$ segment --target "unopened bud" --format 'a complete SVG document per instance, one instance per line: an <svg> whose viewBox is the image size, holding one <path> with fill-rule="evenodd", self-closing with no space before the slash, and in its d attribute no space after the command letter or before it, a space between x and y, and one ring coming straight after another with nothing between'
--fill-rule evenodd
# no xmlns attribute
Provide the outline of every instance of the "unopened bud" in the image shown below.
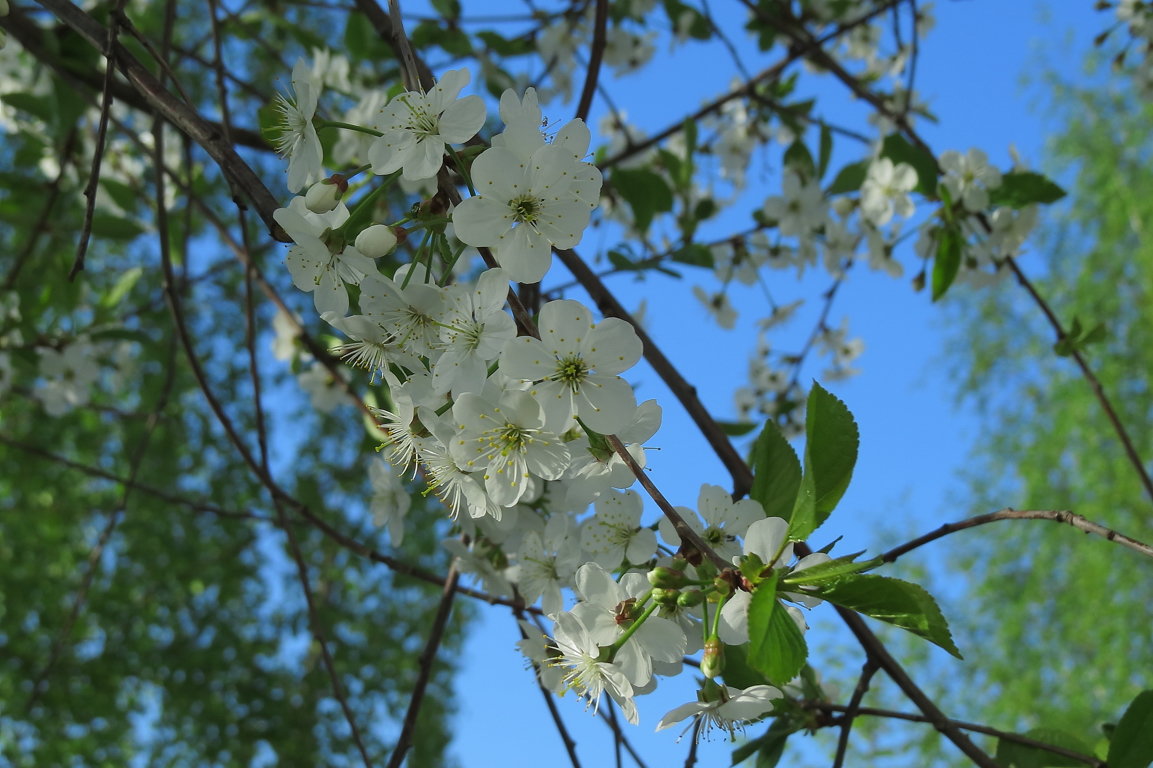
<svg viewBox="0 0 1153 768"><path fill-rule="evenodd" d="M657 587L652 590L652 599L659 605L672 608L678 603L679 592L674 589L666 589Z"/></svg>
<svg viewBox="0 0 1153 768"><path fill-rule="evenodd" d="M369 258L378 258L393 252L398 242L398 238L390 226L377 224L367 227L355 238L355 249Z"/></svg>
<svg viewBox="0 0 1153 768"><path fill-rule="evenodd" d="M305 196L305 205L312 213L323 214L334 210L347 190L347 181L338 174L332 177L318 182L310 187Z"/></svg>
<svg viewBox="0 0 1153 768"><path fill-rule="evenodd" d="M704 652L700 667L702 674L711 679L715 678L723 673L725 664L724 661L724 647L718 637L714 636L705 641Z"/></svg>
<svg viewBox="0 0 1153 768"><path fill-rule="evenodd" d="M670 588L679 588L685 584L685 574L681 571L666 567L658 566L648 572L647 577L650 584L655 587Z"/></svg>
<svg viewBox="0 0 1153 768"><path fill-rule="evenodd" d="M700 590L692 590L678 593L677 603L678 607L687 608L699 605L704 602L706 595Z"/></svg>

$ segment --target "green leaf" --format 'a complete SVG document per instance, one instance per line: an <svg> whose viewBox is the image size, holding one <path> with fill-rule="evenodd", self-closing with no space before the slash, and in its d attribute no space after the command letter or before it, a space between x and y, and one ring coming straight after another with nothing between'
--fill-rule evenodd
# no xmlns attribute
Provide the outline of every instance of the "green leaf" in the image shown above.
<svg viewBox="0 0 1153 768"><path fill-rule="evenodd" d="M724 433L731 437L740 437L750 433L756 427L755 423L749 422L740 422L718 421L717 424Z"/></svg>
<svg viewBox="0 0 1153 768"><path fill-rule="evenodd" d="M690 244L672 253L671 260L679 263L711 269L714 267L714 259L711 250L706 246L699 244Z"/></svg>
<svg viewBox="0 0 1153 768"><path fill-rule="evenodd" d="M1034 204L1046 204L1054 202L1065 196L1065 191L1058 185L1041 174L1030 171L1014 171L1003 175L1001 185L989 191L990 204L996 206L1006 206L1017 209Z"/></svg>
<svg viewBox="0 0 1153 768"><path fill-rule="evenodd" d="M611 175L610 182L613 187L629 204L633 211L638 231L645 232L656 213L671 211L673 204L672 193L664 179L657 174L647 169L618 169Z"/></svg>
<svg viewBox="0 0 1153 768"><path fill-rule="evenodd" d="M860 189L866 179L869 161L860 161L843 167L825 193L828 196L856 191Z"/></svg>
<svg viewBox="0 0 1153 768"><path fill-rule="evenodd" d="M805 539L825 521L847 489L857 457L859 434L855 421L845 404L815 382L808 398L806 418L806 443L803 476L794 508L790 516L789 537L797 539Z"/></svg>
<svg viewBox="0 0 1153 768"><path fill-rule="evenodd" d="M933 266L932 279L932 300L936 301L942 297L954 281L959 271L963 247L963 240L959 230L952 226L941 229L938 233L936 255Z"/></svg>
<svg viewBox="0 0 1153 768"><path fill-rule="evenodd" d="M995 759L1002 768L1079 768L1086 764L1082 761L1053 753L1047 750L1003 739L999 739ZM1021 734L1036 741L1091 755L1093 749L1078 739L1061 730L1046 728L1036 728Z"/></svg>
<svg viewBox="0 0 1153 768"><path fill-rule="evenodd" d="M343 36L344 46L350 57L356 60L367 60L382 59L387 56L389 49L368 20L362 13L349 13Z"/></svg>
<svg viewBox="0 0 1153 768"><path fill-rule="evenodd" d="M129 269L124 272L104 297L100 300L100 305L105 308L113 308L119 304L127 293L132 289L144 272L141 267L137 266Z"/></svg>
<svg viewBox="0 0 1153 768"><path fill-rule="evenodd" d="M492 30L482 30L474 34L478 39L482 40L491 51L503 57L525 55L534 51L531 39L527 37L513 39L509 39Z"/></svg>
<svg viewBox="0 0 1153 768"><path fill-rule="evenodd" d="M1108 751L1107 761L1110 768L1148 768L1153 761L1153 690L1145 690L1136 696L1124 713L1113 734Z"/></svg>
<svg viewBox="0 0 1153 768"><path fill-rule="evenodd" d="M777 599L776 588L779 576L778 572L760 583L753 593L749 606L748 621L750 639L748 657L750 666L765 675L772 684L780 686L791 680L803 667L807 657L807 646L800 630L781 602Z"/></svg>
<svg viewBox="0 0 1153 768"><path fill-rule="evenodd" d="M782 754L788 738L796 730L789 720L778 718L773 720L766 732L755 738L747 741L732 752L731 765L737 765L755 754L757 758L754 768L771 768L777 765Z"/></svg>
<svg viewBox="0 0 1153 768"><path fill-rule="evenodd" d="M447 19L455 19L460 16L461 8L459 0L431 0L431 4L435 10Z"/></svg>
<svg viewBox="0 0 1153 768"><path fill-rule="evenodd" d="M141 197L140 191L121 181L107 177L100 179L100 184L108 195L122 210L133 211Z"/></svg>
<svg viewBox="0 0 1153 768"><path fill-rule="evenodd" d="M873 575L856 574L844 577L834 582L821 585L816 594L831 603L889 623L911 632L937 645L958 658L962 658L952 639L947 622L936 602L928 592L918 585L892 578Z"/></svg>
<svg viewBox="0 0 1153 768"><path fill-rule="evenodd" d="M45 123L51 124L54 120L54 101L48 96L40 96L24 92L15 92L3 95L3 102L14 108L29 114Z"/></svg>
<svg viewBox="0 0 1153 768"><path fill-rule="evenodd" d="M767 517L778 517L789 520L795 504L802 477L800 462L795 452L774 420L770 419L765 424L752 449L751 466L754 476L750 496L761 503Z"/></svg>
<svg viewBox="0 0 1153 768"><path fill-rule="evenodd" d="M885 138L880 156L890 159L894 164L905 163L913 167L918 176L916 190L922 194L931 197L936 194L938 170L936 159L929 153L913 145L900 134L893 134Z"/></svg>
<svg viewBox="0 0 1153 768"><path fill-rule="evenodd" d="M882 564L879 558L855 562L855 558L862 553L856 553L827 561L792 573L784 579L783 583L790 586L809 585L817 584L878 567Z"/></svg>
<svg viewBox="0 0 1153 768"><path fill-rule="evenodd" d="M748 650L749 646L747 644L738 646L724 645L724 670L722 676L725 684L729 686L743 689L756 685L765 685L769 683L768 679L761 673L753 668L748 662Z"/></svg>
<svg viewBox="0 0 1153 768"><path fill-rule="evenodd" d="M145 232L145 228L135 221L130 219L109 214L98 213L93 216L92 235L102 238L125 240L130 240Z"/></svg>
<svg viewBox="0 0 1153 768"><path fill-rule="evenodd" d="M786 149L783 159L785 166L796 171L805 179L813 179L816 175L816 165L809 149L802 139L798 138Z"/></svg>
<svg viewBox="0 0 1153 768"><path fill-rule="evenodd" d="M817 179L822 178L826 172L830 161L833 145L833 140L831 131L827 125L822 124L820 129L818 162L817 171Z"/></svg>

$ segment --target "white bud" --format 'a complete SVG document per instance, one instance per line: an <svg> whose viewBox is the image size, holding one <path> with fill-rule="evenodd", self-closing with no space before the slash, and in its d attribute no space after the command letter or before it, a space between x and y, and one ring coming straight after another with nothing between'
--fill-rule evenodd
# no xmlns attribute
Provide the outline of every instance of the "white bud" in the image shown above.
<svg viewBox="0 0 1153 768"><path fill-rule="evenodd" d="M354 245L357 251L370 258L378 258L392 252L398 241L396 234L391 227L379 224L370 226L362 231L356 238Z"/></svg>
<svg viewBox="0 0 1153 768"><path fill-rule="evenodd" d="M344 190L340 185L331 183L327 181L318 182L310 187L305 196L305 206L312 212L318 214L327 213L335 209L343 194Z"/></svg>

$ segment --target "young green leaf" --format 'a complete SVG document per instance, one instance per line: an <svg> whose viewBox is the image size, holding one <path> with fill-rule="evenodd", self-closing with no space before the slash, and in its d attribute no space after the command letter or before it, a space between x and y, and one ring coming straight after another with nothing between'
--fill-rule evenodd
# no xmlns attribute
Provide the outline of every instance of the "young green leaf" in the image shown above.
<svg viewBox="0 0 1153 768"><path fill-rule="evenodd" d="M1153 689L1139 693L1129 705L1113 733L1108 752L1107 761L1110 768L1148 768L1153 762Z"/></svg>
<svg viewBox="0 0 1153 768"><path fill-rule="evenodd" d="M1065 196L1065 191L1058 185L1039 173L1028 171L1014 171L1003 175L1001 185L989 192L990 203L994 206L1006 206L1017 209L1033 204L1046 204L1054 202Z"/></svg>
<svg viewBox="0 0 1153 768"><path fill-rule="evenodd" d="M817 171L817 179L822 178L827 170L831 156L833 145L832 133L828 126L823 124L820 129L819 146L819 153Z"/></svg>
<svg viewBox="0 0 1153 768"><path fill-rule="evenodd" d="M644 169L619 169L614 172L610 179L612 187L628 202L633 211L637 229L642 232L646 230L656 213L671 211L673 204L672 193L664 179L652 171Z"/></svg>
<svg viewBox="0 0 1153 768"><path fill-rule="evenodd" d="M932 300L936 301L942 297L954 281L959 270L962 258L963 242L960 231L956 227L949 226L941 229L938 234L936 256L934 260L932 276Z"/></svg>
<svg viewBox="0 0 1153 768"><path fill-rule="evenodd" d="M812 585L836 579L848 575L862 572L880 566L883 562L878 558L856 562L855 559L860 553L834 559L793 572L783 580L784 584L791 586Z"/></svg>
<svg viewBox="0 0 1153 768"><path fill-rule="evenodd" d="M860 161L846 166L840 170L832 183L824 193L828 196L857 191L861 188L867 176L869 161Z"/></svg>
<svg viewBox="0 0 1153 768"><path fill-rule="evenodd" d="M804 463L804 472L796 502L790 517L789 537L799 539L806 538L825 521L847 489L857 457L859 434L856 423L845 404L815 382L808 398L806 417L806 443Z"/></svg>
<svg viewBox="0 0 1153 768"><path fill-rule="evenodd" d="M751 462L754 477L750 496L761 503L767 517L779 517L787 520L791 517L801 480L801 467L797 455L775 422L770 419L765 424L752 449Z"/></svg>
<svg viewBox="0 0 1153 768"><path fill-rule="evenodd" d="M796 171L805 179L812 179L816 174L816 165L810 151L802 139L798 138L786 149L783 159L785 166Z"/></svg>
<svg viewBox="0 0 1153 768"><path fill-rule="evenodd" d="M873 575L855 574L819 586L816 594L829 602L900 627L934 643L958 658L962 658L952 639L947 622L936 602L928 592L918 585L892 578Z"/></svg>
<svg viewBox="0 0 1153 768"><path fill-rule="evenodd" d="M807 657L807 645L801 632L783 604L777 599L776 585L780 575L775 574L760 584L753 594L749 607L748 623L750 640L748 658L749 665L763 674L775 685L783 685L793 678L803 666Z"/></svg>

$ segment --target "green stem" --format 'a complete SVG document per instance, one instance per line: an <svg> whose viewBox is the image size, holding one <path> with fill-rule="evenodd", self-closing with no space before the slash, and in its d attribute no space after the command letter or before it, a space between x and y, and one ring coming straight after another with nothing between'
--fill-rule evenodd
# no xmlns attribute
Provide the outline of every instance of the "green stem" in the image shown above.
<svg viewBox="0 0 1153 768"><path fill-rule="evenodd" d="M452 158L455 165L465 182L472 196L476 196L476 192L470 175L466 169L463 160L454 148L446 144L446 148Z"/></svg>
<svg viewBox="0 0 1153 768"><path fill-rule="evenodd" d="M648 606L645 610L622 634L609 648L608 654L608 661L612 661L617 653L624 644L640 627L647 619L659 606L654 602Z"/></svg>
<svg viewBox="0 0 1153 768"><path fill-rule="evenodd" d="M377 137L382 136L382 132L378 131L374 129L345 122L339 121L317 121L316 127L319 129L332 128L339 128L367 134Z"/></svg>

